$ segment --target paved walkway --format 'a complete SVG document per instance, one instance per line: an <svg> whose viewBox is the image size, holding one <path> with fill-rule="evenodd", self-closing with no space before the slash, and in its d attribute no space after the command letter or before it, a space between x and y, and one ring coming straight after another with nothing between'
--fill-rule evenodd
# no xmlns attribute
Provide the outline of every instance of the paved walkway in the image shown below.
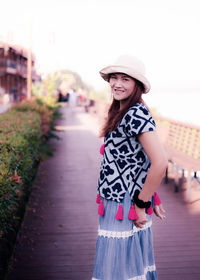
<svg viewBox="0 0 200 280"><path fill-rule="evenodd" d="M11 106L11 104L0 104L0 114L1 114L7 111Z"/></svg>
<svg viewBox="0 0 200 280"><path fill-rule="evenodd" d="M78 108L76 112L70 112L70 108L62 107L63 119L57 122L57 134L61 140L52 140L51 143L55 149L54 156L41 163L36 180L23 226L19 236L15 252L15 258L13 270L7 280L87 280L91 279L97 232L98 221L96 200L96 187L101 157L98 152L101 143L97 136L98 130L98 125L95 119ZM159 192L167 211L167 219L163 222L154 217L154 232L155 254L159 280L195 280L200 279L200 206L198 201L190 205L185 205L183 197L184 192L174 193L172 183L167 185L161 185Z"/></svg>

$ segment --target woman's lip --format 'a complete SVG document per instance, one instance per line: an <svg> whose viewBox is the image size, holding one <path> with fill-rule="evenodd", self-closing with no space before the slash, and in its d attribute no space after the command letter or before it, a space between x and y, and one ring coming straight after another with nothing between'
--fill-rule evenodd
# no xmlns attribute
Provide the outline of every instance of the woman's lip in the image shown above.
<svg viewBox="0 0 200 280"><path fill-rule="evenodd" d="M125 92L122 90L116 89L113 91L118 92Z"/></svg>

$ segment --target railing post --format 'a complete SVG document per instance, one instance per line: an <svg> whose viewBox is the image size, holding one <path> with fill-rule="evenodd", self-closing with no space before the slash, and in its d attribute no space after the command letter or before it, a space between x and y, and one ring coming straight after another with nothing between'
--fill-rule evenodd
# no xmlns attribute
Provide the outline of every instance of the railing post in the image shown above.
<svg viewBox="0 0 200 280"><path fill-rule="evenodd" d="M175 187L174 191L177 192L179 192L179 179L178 166L175 162L173 166L174 166L174 171L175 175L174 173L175 183Z"/></svg>
<svg viewBox="0 0 200 280"><path fill-rule="evenodd" d="M187 202L190 203L191 201L191 169L188 169L187 184Z"/></svg>
<svg viewBox="0 0 200 280"><path fill-rule="evenodd" d="M168 167L166 168L165 177L165 182L167 185L168 181Z"/></svg>

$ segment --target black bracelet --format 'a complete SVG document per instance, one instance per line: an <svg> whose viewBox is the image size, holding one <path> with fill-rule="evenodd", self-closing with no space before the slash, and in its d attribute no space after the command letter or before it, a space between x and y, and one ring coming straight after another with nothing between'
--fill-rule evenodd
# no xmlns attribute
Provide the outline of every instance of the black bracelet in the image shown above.
<svg viewBox="0 0 200 280"><path fill-rule="evenodd" d="M134 194L134 198L133 196L134 202L136 205L137 206L140 208L149 208L151 205L151 201L145 202L144 201L139 199L138 197L140 193L139 189L138 191L137 189Z"/></svg>

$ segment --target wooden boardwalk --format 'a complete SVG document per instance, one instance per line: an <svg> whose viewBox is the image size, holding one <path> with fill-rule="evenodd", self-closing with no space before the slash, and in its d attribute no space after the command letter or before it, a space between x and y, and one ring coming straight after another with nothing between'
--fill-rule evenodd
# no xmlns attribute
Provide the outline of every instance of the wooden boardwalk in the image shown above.
<svg viewBox="0 0 200 280"><path fill-rule="evenodd" d="M98 222L96 199L96 187L101 157L98 152L101 143L97 136L98 126L96 120L77 107L77 112L71 112L69 108L62 107L63 119L57 122L57 134L61 139L50 141L55 149L54 156L41 163L35 182L27 213L15 250L13 268L7 280L87 280L91 279L92 273ZM167 218L163 223L154 216L154 232L155 254L159 280L195 280L200 279L200 205L198 200L190 205L186 205L183 198L184 192L174 193L172 183L167 185L161 184L159 192L167 211Z"/></svg>

